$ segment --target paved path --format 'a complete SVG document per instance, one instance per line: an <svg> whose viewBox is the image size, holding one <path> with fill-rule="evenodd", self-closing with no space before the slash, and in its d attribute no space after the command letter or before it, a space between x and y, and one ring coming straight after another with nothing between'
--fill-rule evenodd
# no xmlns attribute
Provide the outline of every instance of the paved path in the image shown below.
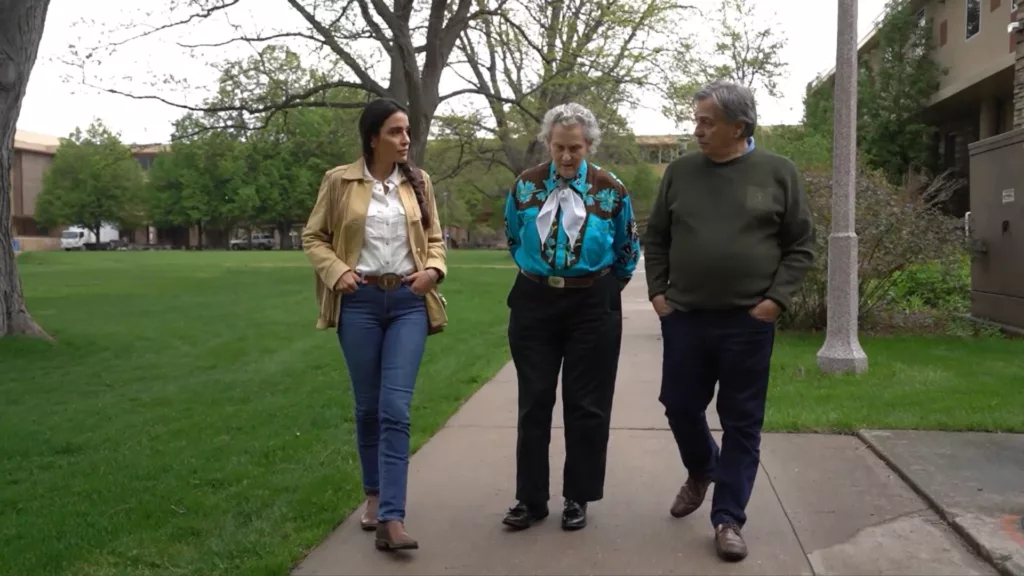
<svg viewBox="0 0 1024 576"><path fill-rule="evenodd" d="M744 532L751 554L742 564L724 564L715 556L707 503L689 518L671 519L667 510L685 474L658 400L661 346L657 320L648 305L642 273L624 292L625 330L613 416L605 500L591 504L588 528L578 532L562 532L558 520L564 442L557 431L552 438L552 515L546 522L519 533L507 533L499 522L508 506L513 505L516 389L514 369L509 364L474 396L411 460L407 528L420 542L420 550L400 554L376 552L372 535L358 528L358 510L296 568L294 575L393 574L611 574L858 574L994 574L992 568L973 555L933 511L855 436L766 434L762 444L762 466L748 510L749 521ZM555 426L561 429L560 404L556 407Z"/></svg>

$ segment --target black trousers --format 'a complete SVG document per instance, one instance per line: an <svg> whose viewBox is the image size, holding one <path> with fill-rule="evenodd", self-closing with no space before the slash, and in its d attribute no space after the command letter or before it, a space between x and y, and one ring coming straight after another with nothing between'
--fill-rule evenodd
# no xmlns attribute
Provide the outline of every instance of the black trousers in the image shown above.
<svg viewBox="0 0 1024 576"><path fill-rule="evenodd" d="M584 288L554 288L519 274L508 296L510 315L508 334L511 353L518 377L518 426L516 499L531 504L545 504L549 499L549 446L559 370L562 374L562 394L566 457L563 475L563 497L583 503L602 499L605 475L611 411L622 335L622 314L619 281L609 273Z"/></svg>
<svg viewBox="0 0 1024 576"><path fill-rule="evenodd" d="M749 501L759 466L760 444L776 325L752 318L746 308L724 311L674 312L661 319L663 339L663 373L660 397L685 467L690 475L697 477L711 476L715 482L711 514L712 525L730 522L743 526L746 521L745 509ZM705 414L718 382L717 408L723 432L721 450L711 435Z"/></svg>

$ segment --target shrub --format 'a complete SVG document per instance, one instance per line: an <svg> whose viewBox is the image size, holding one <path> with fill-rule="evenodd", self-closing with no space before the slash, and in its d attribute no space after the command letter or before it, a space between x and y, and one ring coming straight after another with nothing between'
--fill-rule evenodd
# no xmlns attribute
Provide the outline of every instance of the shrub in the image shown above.
<svg viewBox="0 0 1024 576"><path fill-rule="evenodd" d="M860 168L856 188L856 230L859 241L859 309L861 322L884 319L895 310L943 308L953 303L957 305L965 298L963 271L964 250L959 222L943 213L939 207L961 183L945 174L923 185L898 188L890 185L881 172ZM814 266L782 323L785 327L806 330L820 330L826 327L827 314L828 238L831 226L832 178L828 172L817 169L805 172L805 185L815 219L817 239L817 255Z"/></svg>
<svg viewBox="0 0 1024 576"><path fill-rule="evenodd" d="M937 311L956 313L968 313L970 306L970 260L965 256L958 261L947 264L934 262L928 262L910 267L895 279L889 291L889 296L894 306L906 312Z"/></svg>

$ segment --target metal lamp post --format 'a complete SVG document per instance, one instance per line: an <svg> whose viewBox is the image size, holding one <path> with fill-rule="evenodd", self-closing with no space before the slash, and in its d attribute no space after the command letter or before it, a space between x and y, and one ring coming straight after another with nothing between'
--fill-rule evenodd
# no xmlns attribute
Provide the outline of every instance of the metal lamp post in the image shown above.
<svg viewBox="0 0 1024 576"><path fill-rule="evenodd" d="M868 369L868 359L858 340L859 289L858 282L858 239L855 231L857 98L858 55L857 50L857 16L858 0L838 0L837 52L834 79L834 128L831 230L828 243L827 328L825 343L817 354L817 363L824 372L862 373Z"/></svg>

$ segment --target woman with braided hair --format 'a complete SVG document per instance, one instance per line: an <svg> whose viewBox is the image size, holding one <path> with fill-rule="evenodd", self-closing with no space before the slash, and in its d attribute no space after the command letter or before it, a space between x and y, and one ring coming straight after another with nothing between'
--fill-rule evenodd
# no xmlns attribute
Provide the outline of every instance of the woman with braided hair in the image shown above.
<svg viewBox="0 0 1024 576"><path fill-rule="evenodd" d="M416 549L419 543L407 534L404 524L409 449L410 406L427 336L442 331L447 321L444 303L436 288L446 274L446 254L430 177L409 162L410 133L407 111L394 100L380 99L366 105L359 122L363 156L353 163L327 171L303 235L303 247L317 274L317 298L321 309L317 328L335 328L350 376L354 399L357 442L366 501L360 524L365 530L376 530L376 547L381 550Z"/></svg>

